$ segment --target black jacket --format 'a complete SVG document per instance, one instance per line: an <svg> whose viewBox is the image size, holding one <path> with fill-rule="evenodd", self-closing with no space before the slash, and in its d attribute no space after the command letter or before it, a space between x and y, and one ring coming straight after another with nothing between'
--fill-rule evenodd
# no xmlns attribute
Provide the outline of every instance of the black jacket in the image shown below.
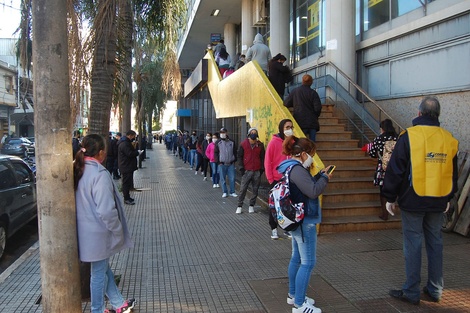
<svg viewBox="0 0 470 313"><path fill-rule="evenodd" d="M320 128L318 118L320 116L322 107L320 98L317 92L309 87L310 86L302 85L293 90L283 104L287 107L294 107L293 117L302 129L314 129L319 132Z"/></svg>
<svg viewBox="0 0 470 313"><path fill-rule="evenodd" d="M133 146L130 140L124 135L118 143L118 168L121 173L129 173L137 170L137 157L139 153Z"/></svg>
<svg viewBox="0 0 470 313"><path fill-rule="evenodd" d="M269 79L274 88L282 99L284 95L285 87L285 83L290 82L291 76L290 69L286 66L279 62L275 60L271 60L268 65L269 67Z"/></svg>
<svg viewBox="0 0 470 313"><path fill-rule="evenodd" d="M408 133L404 131L398 139L385 173L384 184L381 192L388 202L394 203L396 199L401 210L419 212L443 212L451 198L457 190L458 169L457 164L457 154L453 159L453 188L450 195L443 197L430 197L417 195L413 188L411 181L411 168L410 145ZM425 116L421 116L413 119L413 126L420 125L439 126L439 121Z"/></svg>

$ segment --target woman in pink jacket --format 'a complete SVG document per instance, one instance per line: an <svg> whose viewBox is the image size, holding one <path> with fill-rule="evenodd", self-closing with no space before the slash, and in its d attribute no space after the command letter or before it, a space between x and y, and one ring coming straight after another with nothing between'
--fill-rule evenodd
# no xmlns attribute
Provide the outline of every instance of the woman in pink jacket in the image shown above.
<svg viewBox="0 0 470 313"><path fill-rule="evenodd" d="M264 162L265 173L271 188L282 178L282 174L277 171L277 166L283 161L290 157L284 154L283 153L283 142L286 136L293 136L293 122L289 119L282 119L279 124L279 133L273 135L272 140L267 144L266 152ZM273 214L269 214L269 223L271 227L271 239L275 240L279 238L277 232L277 223L272 215ZM290 237L290 234L286 233L286 235Z"/></svg>
<svg viewBox="0 0 470 313"><path fill-rule="evenodd" d="M219 139L219 133L215 132L212 136L212 141L207 147L205 153L207 158L208 158L210 163L212 176L213 188L220 188L219 183L220 175L219 177L218 169L218 165L216 161L215 162L214 154L215 144Z"/></svg>

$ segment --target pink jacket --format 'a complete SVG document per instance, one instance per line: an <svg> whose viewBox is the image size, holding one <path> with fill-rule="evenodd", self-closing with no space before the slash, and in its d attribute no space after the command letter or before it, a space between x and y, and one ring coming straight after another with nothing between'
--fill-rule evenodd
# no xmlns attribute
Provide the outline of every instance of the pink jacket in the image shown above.
<svg viewBox="0 0 470 313"><path fill-rule="evenodd" d="M282 149L283 139L280 138L278 134L272 136L272 140L268 143L265 156L264 163L265 172L267 179L270 184L274 181L279 181L282 176L275 168L284 160L289 159L289 156L287 156L282 153Z"/></svg>
<svg viewBox="0 0 470 313"><path fill-rule="evenodd" d="M207 159L208 157L210 162L215 162L214 154L215 144L212 142L210 142L210 143L206 149L206 152L205 152Z"/></svg>

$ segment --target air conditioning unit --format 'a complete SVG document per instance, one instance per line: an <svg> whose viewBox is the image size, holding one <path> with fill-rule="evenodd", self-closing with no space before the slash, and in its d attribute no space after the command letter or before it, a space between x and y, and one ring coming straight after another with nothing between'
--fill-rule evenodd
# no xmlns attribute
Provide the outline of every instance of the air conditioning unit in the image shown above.
<svg viewBox="0 0 470 313"><path fill-rule="evenodd" d="M253 15L253 26L265 26L267 22L266 5L265 0L253 0L253 11L252 9Z"/></svg>

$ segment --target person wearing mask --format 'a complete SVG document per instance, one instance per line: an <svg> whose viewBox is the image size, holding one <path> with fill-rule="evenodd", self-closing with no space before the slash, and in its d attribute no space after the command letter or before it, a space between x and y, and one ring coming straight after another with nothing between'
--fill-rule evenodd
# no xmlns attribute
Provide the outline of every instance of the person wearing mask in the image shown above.
<svg viewBox="0 0 470 313"><path fill-rule="evenodd" d="M264 44L263 37L260 33L256 34L254 39L253 44L248 50L246 54L246 61L248 62L256 60L259 65L263 71L267 76L268 72L268 64L270 59L272 58L270 50L268 46Z"/></svg>
<svg viewBox="0 0 470 313"><path fill-rule="evenodd" d="M372 143L367 145L366 148L370 157L378 159L376 168L375 172L374 183L375 186L379 186L381 192L383 185L383 181L385 172L382 166L382 157L384 153L384 147L386 141L397 141L397 134L390 119L384 119L380 124L380 130L381 134L375 138ZM378 217L383 220L388 220L389 214L386 208L386 198L380 194L381 210L381 215Z"/></svg>
<svg viewBox="0 0 470 313"><path fill-rule="evenodd" d="M124 203L130 205L135 205L134 199L130 197L130 190L134 187L133 180L133 172L137 170L137 157L143 152L135 149L133 143L136 137L136 132L130 129L121 139L118 143L118 165L122 178L122 191L124 199Z"/></svg>
<svg viewBox="0 0 470 313"><path fill-rule="evenodd" d="M285 84L290 82L292 79L291 72L289 67L283 65L286 60L285 56L279 53L269 62L269 79L274 88L277 92L282 100L284 99Z"/></svg>
<svg viewBox="0 0 470 313"><path fill-rule="evenodd" d="M310 173L310 168L313 163L313 156L315 155L316 147L314 142L306 138L297 138L293 136L286 136L283 143L283 151L285 155L289 155L291 158L282 162L278 168L279 173L284 173L291 166L293 166L289 174L289 178L290 200L294 203L304 203L305 216L301 225L296 229L291 231L292 237L292 255L288 268L289 288L287 300L288 304L294 305L292 313L321 313L321 309L314 306L315 300L306 296L306 292L309 285L310 277L316 262L317 230L316 225L321 222L321 212L320 203L318 198L325 189L332 175L326 173L330 166L322 170L316 175L312 177Z"/></svg>
<svg viewBox="0 0 470 313"><path fill-rule="evenodd" d="M273 135L272 139L267 145L264 163L265 174L268 181L270 185L270 190L282 178L282 174L277 171L277 167L282 161L287 160L290 156L283 154L283 142L286 136L293 136L293 131L294 127L292 121L289 119L284 119L280 121L278 128L280 132ZM272 214L268 214L269 218L269 224L271 228L271 239L275 240L279 238L277 230L278 225ZM290 238L290 234L287 232L284 234Z"/></svg>
<svg viewBox="0 0 470 313"><path fill-rule="evenodd" d="M264 170L264 163L265 151L263 143L258 140L258 131L255 127L249 129L246 139L240 144L237 157L239 164L239 170L242 175L240 187L240 194L238 200L238 205L236 210L236 214L242 213L242 207L248 188L251 182L252 195L250 199L248 213L254 213L254 208L257 198L262 174Z"/></svg>
<svg viewBox="0 0 470 313"><path fill-rule="evenodd" d="M224 198L228 196L228 190L226 182L228 176L230 191L230 196L235 197L239 197L235 192L235 164L237 160L237 147L235 143L229 138L227 128L220 128L220 139L216 142L214 150L214 158L218 165L218 170L220 174L220 180L222 184L223 193L222 196Z"/></svg>
<svg viewBox="0 0 470 313"><path fill-rule="evenodd" d="M390 290L389 295L400 300L416 305L420 303L421 265L423 238L427 255L427 280L422 292L433 302L440 302L442 295L444 282L443 277L443 248L442 227L443 215L450 207L449 203L457 190L458 170L457 162L458 142L451 133L441 127L439 122L440 110L440 103L436 97L428 96L423 99L419 105L418 116L412 122L413 126L408 128L398 138L385 173L382 195L387 199L386 207L391 215L395 214L395 201L397 200L401 215L406 279L400 290Z"/></svg>
<svg viewBox="0 0 470 313"><path fill-rule="evenodd" d="M90 290L91 296L91 313L115 312L120 313L129 313L135 305L135 299L125 300L115 283L114 275L109 265L109 258L118 252L133 245L127 225L124 209L116 187L113 182L110 174L102 164L105 160L107 153L104 138L95 134L91 134L84 137L80 148L76 155L74 166L74 185L75 193L78 248L80 260L91 264ZM114 309L113 311L105 309L105 294Z"/></svg>
<svg viewBox="0 0 470 313"><path fill-rule="evenodd" d="M226 50L225 48L222 48L220 52L216 57L215 60L219 68L220 73L223 78L224 73L229 69L231 62L231 58L229 54Z"/></svg>
<svg viewBox="0 0 470 313"><path fill-rule="evenodd" d="M212 135L212 140L209 144L206 150L205 154L209 161L211 168L213 188L218 188L220 187L219 183L220 177L218 170L218 164L215 159L214 156L215 145L216 143L219 139L219 133L217 132Z"/></svg>
<svg viewBox="0 0 470 313"><path fill-rule="evenodd" d="M313 84L313 80L312 76L305 74L302 78L302 85L296 88L292 91L284 102L284 106L288 108L293 107L293 116L296 121L306 136L314 142L316 139L316 134L320 129L319 121L318 119L321 113L322 106L320 98L318 94L311 86Z"/></svg>
<svg viewBox="0 0 470 313"><path fill-rule="evenodd" d="M203 181L206 181L207 179L207 175L208 167L210 172L209 163L209 159L207 155L206 154L207 148L212 141L212 135L209 131L206 135L205 139L202 144L202 153L203 157L202 161L202 165L203 177L204 175Z"/></svg>
<svg viewBox="0 0 470 313"><path fill-rule="evenodd" d="M196 159L197 148L196 146L198 138L197 139L196 131L193 131L190 137L188 137L186 141L189 153L189 161L191 170L195 169L197 164L197 157Z"/></svg>

